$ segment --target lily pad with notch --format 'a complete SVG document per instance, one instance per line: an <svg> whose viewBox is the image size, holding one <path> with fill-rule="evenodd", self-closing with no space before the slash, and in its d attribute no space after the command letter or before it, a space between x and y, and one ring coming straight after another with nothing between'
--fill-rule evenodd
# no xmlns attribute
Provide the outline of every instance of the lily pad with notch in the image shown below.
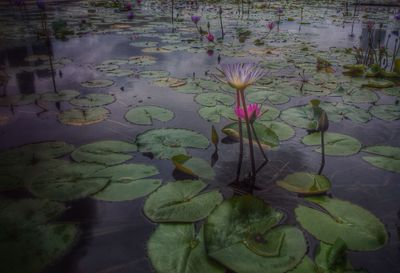
<svg viewBox="0 0 400 273"><path fill-rule="evenodd" d="M371 154L375 156L365 156L361 158L376 167L386 170L394 172L400 173L400 147L395 147L380 145L375 146L365 147L362 151Z"/></svg>
<svg viewBox="0 0 400 273"><path fill-rule="evenodd" d="M324 176L316 174L304 172L299 172L287 175L284 179L277 182L279 186L289 191L301 194L309 195L322 194L326 192L330 189L331 185L330 181Z"/></svg>
<svg viewBox="0 0 400 273"><path fill-rule="evenodd" d="M359 152L361 148L361 143L356 139L350 136L342 134L335 133L331 133L327 132L329 133L325 133L325 154L333 156L349 156L355 154ZM314 146L319 146L314 150L321 153L321 137L320 132L316 132L306 136L302 140L303 144Z"/></svg>
<svg viewBox="0 0 400 273"><path fill-rule="evenodd" d="M158 120L164 122L168 121L174 118L174 113L168 109L157 106L139 106L134 108L133 108L126 113L125 115L125 119L134 124L143 125L151 125L153 124L153 120Z"/></svg>
<svg viewBox="0 0 400 273"><path fill-rule="evenodd" d="M62 123L68 125L81 126L85 125L89 125L101 122L108 118L111 112L107 109L102 107L96 107L84 109L74 108L61 112L58 116L58 120Z"/></svg>
<svg viewBox="0 0 400 273"><path fill-rule="evenodd" d="M69 102L73 105L81 107L95 107L107 105L113 103L115 100L115 96L109 94L95 93L91 93L93 94L89 94L73 99Z"/></svg>
<svg viewBox="0 0 400 273"><path fill-rule="evenodd" d="M195 177L211 180L215 178L215 173L209 162L208 162L203 159L182 154L174 156L171 159L172 162L178 170Z"/></svg>

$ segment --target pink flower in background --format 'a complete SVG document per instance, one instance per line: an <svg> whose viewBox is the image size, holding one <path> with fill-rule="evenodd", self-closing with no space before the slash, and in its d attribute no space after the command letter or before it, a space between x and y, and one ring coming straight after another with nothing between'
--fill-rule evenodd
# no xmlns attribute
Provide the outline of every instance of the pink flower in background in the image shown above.
<svg viewBox="0 0 400 273"><path fill-rule="evenodd" d="M133 12L129 12L127 16L128 19L131 20L135 17L134 16Z"/></svg>
<svg viewBox="0 0 400 273"><path fill-rule="evenodd" d="M250 119L253 117L259 117L261 114L261 107L257 104L253 103L255 104L251 104L247 105L247 112L249 116L249 120ZM245 118L245 112L243 108L244 107L240 107L236 106L234 110L237 117L244 120Z"/></svg>
<svg viewBox="0 0 400 273"><path fill-rule="evenodd" d="M127 3L125 6L125 7L127 10L131 10L132 8L132 4L131 3Z"/></svg>
<svg viewBox="0 0 400 273"><path fill-rule="evenodd" d="M215 37L210 33L208 33L208 35L206 37L209 42L214 42Z"/></svg>
<svg viewBox="0 0 400 273"><path fill-rule="evenodd" d="M274 22L269 22L267 25L267 27L271 32L272 30L275 26L275 23Z"/></svg>

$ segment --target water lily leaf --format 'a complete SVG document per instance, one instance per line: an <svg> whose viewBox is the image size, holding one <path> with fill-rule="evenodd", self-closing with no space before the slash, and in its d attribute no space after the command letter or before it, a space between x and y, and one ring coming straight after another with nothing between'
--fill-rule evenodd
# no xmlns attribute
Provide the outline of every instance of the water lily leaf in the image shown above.
<svg viewBox="0 0 400 273"><path fill-rule="evenodd" d="M364 152L370 153L379 156L367 156L361 158L371 164L376 167L395 172L400 172L400 147L396 147L377 145L379 146L371 146L363 149Z"/></svg>
<svg viewBox="0 0 400 273"><path fill-rule="evenodd" d="M256 103L263 103L267 101L267 100L273 104L282 104L287 103L290 99L289 97L283 94L274 92L272 91L256 91L258 92L253 92L247 95L247 99L251 102Z"/></svg>
<svg viewBox="0 0 400 273"><path fill-rule="evenodd" d="M74 98L78 97L80 94L80 92L75 90L61 90L56 93L54 92L48 92L41 94L41 95L40 99L45 101L54 102L69 101Z"/></svg>
<svg viewBox="0 0 400 273"><path fill-rule="evenodd" d="M202 92L203 92L204 89L203 88L199 83L197 80L187 79L187 83L184 85L173 88L173 90L180 93L191 94L198 94Z"/></svg>
<svg viewBox="0 0 400 273"><path fill-rule="evenodd" d="M156 106L139 106L130 110L126 113L125 117L129 122L140 125L151 125L153 124L153 120L158 120L164 122L168 121L174 118L174 113L168 109Z"/></svg>
<svg viewBox="0 0 400 273"><path fill-rule="evenodd" d="M267 127L273 131L278 137L280 141L284 141L289 139L293 137L295 134L295 130L291 127L285 123L281 122L273 121L264 121L260 119L258 119L257 122Z"/></svg>
<svg viewBox="0 0 400 273"><path fill-rule="evenodd" d="M302 194L319 194L327 192L330 189L331 185L330 181L324 176L316 174L303 172L298 172L291 174L287 175L284 179L277 182L279 186L289 191Z"/></svg>
<svg viewBox="0 0 400 273"><path fill-rule="evenodd" d="M206 149L209 145L208 139L204 136L196 132L185 129L167 128L162 129L153 129L145 132L137 136L136 143L138 147L139 152L146 153L152 153L153 156L160 159L169 159L176 155L182 154L186 154L186 148L191 148Z"/></svg>
<svg viewBox="0 0 400 273"><path fill-rule="evenodd" d="M320 273L318 270L317 266L314 263L308 256L304 256L304 257L300 264L294 269L288 272L289 273Z"/></svg>
<svg viewBox="0 0 400 273"><path fill-rule="evenodd" d="M169 76L171 74L167 71L159 70L152 70L150 71L141 71L139 74L140 77L147 79L151 79L164 78Z"/></svg>
<svg viewBox="0 0 400 273"><path fill-rule="evenodd" d="M148 254L153 265L157 273L169 273L173 272L180 273L198 273L202 272L213 273L221 273L225 272L225 269L207 256L205 249L203 226L200 230L199 234L196 237L194 224L160 224L148 241Z"/></svg>
<svg viewBox="0 0 400 273"><path fill-rule="evenodd" d="M378 249L387 244L388 236L384 226L375 216L366 210L356 205L346 201L320 196L322 197L308 197L307 200L320 206L330 214L328 214L319 210L310 208L302 205L298 206L295 211L297 219L304 228L319 240L329 244L334 244L338 237L342 239L350 250L365 251L369 251Z"/></svg>
<svg viewBox="0 0 400 273"><path fill-rule="evenodd" d="M127 142L121 141L116 141L108 140L106 141L100 141L84 145L81 146L72 153L71 156L74 161L79 162L93 163L107 165L114 165L122 163L132 158L132 156L125 153L135 152L137 149L136 145Z"/></svg>
<svg viewBox="0 0 400 273"><path fill-rule="evenodd" d="M215 173L213 169L210 165L210 163L200 158L193 157L181 154L182 155L177 155L171 158L171 160L177 169L187 174L201 178L210 180L214 179L215 175Z"/></svg>
<svg viewBox="0 0 400 273"><path fill-rule="evenodd" d="M83 107L94 107L106 105L113 103L115 101L115 97L113 95L107 94L97 93L99 94L93 93L77 98L73 99L69 102L73 105Z"/></svg>
<svg viewBox="0 0 400 273"><path fill-rule="evenodd" d="M144 55L142 56L134 56L129 58L129 64L134 65L143 65L141 66L155 64L157 59L155 57L151 56Z"/></svg>
<svg viewBox="0 0 400 273"><path fill-rule="evenodd" d="M145 178L156 175L159 173L156 167L151 165L139 164L119 164L121 165L112 166L102 169L91 175L94 177L111 179L111 183L128 183L134 180Z"/></svg>
<svg viewBox="0 0 400 273"><path fill-rule="evenodd" d="M377 106L372 106L370 110L370 113L376 117L383 120L390 121L396 120L400 119L400 105L375 105Z"/></svg>
<svg viewBox="0 0 400 273"><path fill-rule="evenodd" d="M392 81L381 79L377 80L370 80L366 83L361 85L362 87L379 88L377 89L389 88L394 86L394 83Z"/></svg>
<svg viewBox="0 0 400 273"><path fill-rule="evenodd" d="M102 88L112 86L114 83L114 81L110 80L91 80L80 83L82 84L80 85L87 88Z"/></svg>
<svg viewBox="0 0 400 273"><path fill-rule="evenodd" d="M180 181L171 182L161 187L149 196L144 205L144 212L147 217L154 222L195 222L205 218L210 214L212 210L222 202L223 198L221 194L217 190L201 193L208 185L199 180L178 180Z"/></svg>
<svg viewBox="0 0 400 273"><path fill-rule="evenodd" d="M268 148L271 148L279 146L279 139L275 132L269 128L260 123L256 122L253 125L256 132L256 134L261 144L262 145ZM225 126L222 130L223 133L235 139L239 139L239 133L238 124L239 123L235 122ZM243 123L242 126L243 137L248 143L248 136L245 123ZM257 144L253 134L253 141L254 145L258 145Z"/></svg>
<svg viewBox="0 0 400 273"><path fill-rule="evenodd" d="M209 107L203 107L199 109L199 115L204 119L210 122L216 123L220 123L221 117L224 117L228 119L235 120L236 118L233 108L234 107L223 105L215 105L217 106Z"/></svg>
<svg viewBox="0 0 400 273"><path fill-rule="evenodd" d="M359 152L361 148L361 143L356 139L347 135L340 134L336 133L325 133L325 154L333 156L349 156L355 154ZM306 136L302 140L303 143L307 145L315 145L319 147L314 150L321 153L321 137L320 132L316 132Z"/></svg>
<svg viewBox="0 0 400 273"><path fill-rule="evenodd" d="M75 108L71 109L61 112L58 116L59 121L64 124L69 125L73 125L77 126L88 125L98 123L108 118L110 113L108 109L100 107L94 107L96 108L81 109Z"/></svg>
<svg viewBox="0 0 400 273"><path fill-rule="evenodd" d="M216 92L212 92L208 93L205 93L195 96L194 100L199 104L203 106L207 106L210 107L215 106L219 104L230 106L234 104L235 100L232 96L227 94Z"/></svg>
<svg viewBox="0 0 400 273"><path fill-rule="evenodd" d="M15 95L9 95L0 97L0 106L11 106L9 105L15 106L19 106L28 105L34 103L39 97L39 95L37 94L17 94Z"/></svg>
<svg viewBox="0 0 400 273"><path fill-rule="evenodd" d="M296 228L289 226L281 226L273 228L283 217L282 213L276 211L266 205L263 201L251 196L242 196L232 198L223 202L217 209L215 209L207 219L205 226L205 239L208 255L233 271L240 273L267 272L277 273L286 272L296 266L301 260L305 254L307 248L305 240L301 231Z"/></svg>
<svg viewBox="0 0 400 273"><path fill-rule="evenodd" d="M343 88L345 87L341 86L340 87L336 89L335 93L342 95L343 99L344 102L349 103L370 103L378 101L378 97L373 91L364 89L360 89L352 87L348 88Z"/></svg>
<svg viewBox="0 0 400 273"><path fill-rule="evenodd" d="M136 73L132 70L128 69L115 69L111 70L105 71L105 76L110 77L125 77L130 76Z"/></svg>
<svg viewBox="0 0 400 273"><path fill-rule="evenodd" d="M64 201L68 201L87 197L103 189L108 183L110 179L104 178L91 177L93 174L104 167L100 165L80 163L66 163L38 174L34 177L32 177L31 184L29 187L29 191L34 195L41 198L46 198L50 200Z"/></svg>
<svg viewBox="0 0 400 273"><path fill-rule="evenodd" d="M107 60L103 62L102 61L102 65L124 65L128 63L128 61L127 60L119 59L110 59L112 60Z"/></svg>
<svg viewBox="0 0 400 273"><path fill-rule="evenodd" d="M159 78L152 81L153 84L160 87L167 87L174 88L182 86L186 84L186 80L172 77L165 77L163 78Z"/></svg>
<svg viewBox="0 0 400 273"><path fill-rule="evenodd" d="M382 92L386 94L387 95L400 97L400 88L399 86L395 86L397 87L387 88L382 90Z"/></svg>
<svg viewBox="0 0 400 273"><path fill-rule="evenodd" d="M261 116L257 118L258 123L259 122L263 122L275 120L280 114L280 111L276 108L269 106L262 106L261 109Z"/></svg>

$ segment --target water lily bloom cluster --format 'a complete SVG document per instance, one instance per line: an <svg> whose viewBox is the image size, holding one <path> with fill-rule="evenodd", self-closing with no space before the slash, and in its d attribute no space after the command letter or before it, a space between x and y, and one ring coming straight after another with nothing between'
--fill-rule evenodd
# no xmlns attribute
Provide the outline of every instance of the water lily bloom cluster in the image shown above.
<svg viewBox="0 0 400 273"><path fill-rule="evenodd" d="M259 68L256 64L252 63L248 63L246 64L229 64L221 65L222 71L226 79L226 82L233 88L237 90L245 90L248 86L252 84L265 75L264 69Z"/></svg>
<svg viewBox="0 0 400 273"><path fill-rule="evenodd" d="M250 118L258 118L261 114L261 106L257 105L259 104L253 103L255 104L251 104L247 105L247 113ZM234 110L237 117L244 120L245 118L245 112L243 107L236 106Z"/></svg>

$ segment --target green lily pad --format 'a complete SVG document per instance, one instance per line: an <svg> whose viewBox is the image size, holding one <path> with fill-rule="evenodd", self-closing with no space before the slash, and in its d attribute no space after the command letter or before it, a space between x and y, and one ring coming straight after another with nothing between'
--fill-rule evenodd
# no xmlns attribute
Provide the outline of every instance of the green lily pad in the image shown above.
<svg viewBox="0 0 400 273"><path fill-rule="evenodd" d="M155 64L156 62L156 58L152 56L142 55L144 56L134 56L129 58L129 62L128 63L132 65L142 65L140 66Z"/></svg>
<svg viewBox="0 0 400 273"><path fill-rule="evenodd" d="M257 118L257 121L260 122L265 122L274 120L280 115L280 111L276 108L269 106L262 106L261 111L261 116Z"/></svg>
<svg viewBox="0 0 400 273"><path fill-rule="evenodd" d="M279 146L279 139L275 132L269 128L260 123L256 122L253 125L256 132L256 134L261 144L262 145L268 148L273 148ZM238 124L237 122L226 125L222 130L222 132L227 135L233 138L238 140L239 138L239 131ZM242 123L242 127L243 137L246 142L248 142L248 136L246 127L245 123ZM253 134L253 144L257 146L257 142L255 140L254 135Z"/></svg>
<svg viewBox="0 0 400 273"><path fill-rule="evenodd" d="M17 94L15 95L11 95L0 97L0 106L11 106L9 105L16 106L22 106L32 104L40 97L38 94Z"/></svg>
<svg viewBox="0 0 400 273"><path fill-rule="evenodd" d="M168 121L174 118L174 113L171 111L167 109L161 107L155 106L139 106L130 110L126 113L125 117L129 122L140 125L152 125L154 119L157 120L164 122Z"/></svg>
<svg viewBox="0 0 400 273"><path fill-rule="evenodd" d="M115 70L110 70L105 72L105 76L110 77L125 77L130 76L136 73L132 70L128 69L113 69Z"/></svg>
<svg viewBox="0 0 400 273"><path fill-rule="evenodd" d="M295 211L297 219L304 228L319 240L329 244L334 244L338 237L342 239L350 250L365 251L370 251L378 249L385 245L388 239L388 235L383 224L372 214L366 210L356 205L349 202L337 199L333 199L326 197L308 197L307 200L321 206L327 213L301 205L297 207Z"/></svg>
<svg viewBox="0 0 400 273"><path fill-rule="evenodd" d="M293 137L295 134L295 130L291 127L285 123L281 122L273 121L265 121L258 119L257 122L267 127L273 131L278 137L280 141L284 141L289 139Z"/></svg>
<svg viewBox="0 0 400 273"><path fill-rule="evenodd" d="M94 107L96 108L81 109L75 108L64 111L59 114L58 119L61 123L68 125L80 126L93 124L98 123L108 118L110 112L108 109L100 107Z"/></svg>
<svg viewBox="0 0 400 273"><path fill-rule="evenodd" d="M387 88L382 90L382 92L386 94L387 95L400 97L400 88L399 86L395 86L397 87Z"/></svg>
<svg viewBox="0 0 400 273"><path fill-rule="evenodd" d="M103 88L111 86L114 84L114 81L110 80L91 80L80 83L82 84L80 85L87 88Z"/></svg>
<svg viewBox="0 0 400 273"><path fill-rule="evenodd" d="M232 96L227 94L216 92L209 92L211 93L206 93L200 94L198 95L194 98L197 103L203 106L213 107L219 104L230 106L234 104L235 100Z"/></svg>
<svg viewBox="0 0 400 273"><path fill-rule="evenodd" d="M140 77L147 79L151 79L164 78L169 76L171 74L167 71L159 70L149 70L147 71L141 71L139 74Z"/></svg>
<svg viewBox="0 0 400 273"><path fill-rule="evenodd" d="M108 141L100 141L88 144L81 146L72 153L71 156L74 161L79 162L93 163L107 165L114 165L122 163L132 158L132 156L126 153L135 152L137 149L136 145L127 142L107 140Z"/></svg>
<svg viewBox="0 0 400 273"><path fill-rule="evenodd" d="M173 90L180 93L191 94L198 94L203 92L204 90L197 80L187 79L187 83L185 85L173 88ZM214 89L213 91L215 91Z"/></svg>
<svg viewBox="0 0 400 273"><path fill-rule="evenodd" d="M304 256L304 257L300 264L294 269L290 271L287 272L289 273L320 273L318 270L317 266L314 263L308 256Z"/></svg>
<svg viewBox="0 0 400 273"><path fill-rule="evenodd" d="M249 94L245 97L251 102L256 103L263 103L267 101L267 100L273 104L282 104L287 103L290 99L289 97L283 94L272 91L257 91Z"/></svg>
<svg viewBox="0 0 400 273"><path fill-rule="evenodd" d="M145 132L137 136L136 142L139 152L146 153L151 153L155 157L161 159L169 159L176 155L182 154L186 154L186 148L192 148L205 149L209 146L209 142L207 138L200 134L196 132L185 129L166 128L164 129L153 129Z"/></svg>
<svg viewBox="0 0 400 273"><path fill-rule="evenodd" d="M210 180L214 179L215 175L215 173L213 169L210 165L210 163L200 158L193 157L181 154L182 155L177 155L171 158L171 160L177 169L187 174L201 178Z"/></svg>
<svg viewBox="0 0 400 273"><path fill-rule="evenodd" d="M215 123L219 123L221 119L221 117L223 117L227 119L235 120L236 118L233 108L231 106L221 105L215 105L217 106L209 107L204 107L200 108L198 112L201 117L207 121Z"/></svg>
<svg viewBox="0 0 400 273"><path fill-rule="evenodd" d="M370 110L370 113L376 117L383 120L390 121L396 120L400 119L400 105L375 105L377 106L372 106Z"/></svg>
<svg viewBox="0 0 400 273"><path fill-rule="evenodd" d="M73 105L81 107L94 107L107 105L112 103L115 101L115 97L113 95L98 93L99 94L93 93L77 98L73 99L69 102Z"/></svg>
<svg viewBox="0 0 400 273"><path fill-rule="evenodd" d="M204 243L204 235L203 228L201 228L199 233L196 237L194 224L161 224L151 236L147 244L148 254L153 266L157 273L169 273L173 272L180 273L198 273L202 272L213 273L221 273L225 272L225 269L207 256Z"/></svg>
<svg viewBox="0 0 400 273"><path fill-rule="evenodd" d="M207 219L205 226L205 239L208 255L233 271L239 273L249 273L260 272L281 273L286 272L295 267L301 260L305 254L307 247L306 242L302 233L299 229L289 226L283 226L275 227L283 217L282 213L276 211L266 205L263 201L251 196L243 196L232 198L223 202L217 209L215 209Z"/></svg>
<svg viewBox="0 0 400 273"><path fill-rule="evenodd" d="M75 90L61 90L56 93L54 92L48 92L41 94L41 95L40 99L45 101L54 102L69 101L74 98L78 97L80 94L80 92Z"/></svg>
<svg viewBox="0 0 400 273"><path fill-rule="evenodd" d="M172 77L165 77L163 78L158 78L153 80L152 83L157 86L160 87L165 87L176 88L182 86L183 86L186 84L186 80Z"/></svg>
<svg viewBox="0 0 400 273"><path fill-rule="evenodd" d="M277 182L279 186L289 191L302 194L321 194L326 192L330 189L331 185L330 181L324 176L311 173L301 172L291 174L287 175L284 179Z"/></svg>
<svg viewBox="0 0 400 273"><path fill-rule="evenodd" d="M369 153L373 154L378 156L367 156L361 158L371 164L376 167L390 171L395 172L400 172L400 147L395 147L379 145L377 146L371 146L363 149L363 151Z"/></svg>
<svg viewBox="0 0 400 273"><path fill-rule="evenodd" d="M121 165L112 166L102 169L91 175L94 177L111 179L111 183L128 183L132 181L132 180L136 180L145 178L156 175L159 173L156 167L151 165L139 164L119 164Z"/></svg>
<svg viewBox="0 0 400 273"><path fill-rule="evenodd" d="M199 180L178 180L180 181L171 182L161 187L149 196L144 205L144 212L147 217L154 222L195 222L205 218L210 214L212 210L222 202L223 198L221 194L217 190L201 193L208 185Z"/></svg>
<svg viewBox="0 0 400 273"><path fill-rule="evenodd" d="M324 139L325 145L325 154L333 156L349 156L355 154L359 152L361 148L361 143L356 139L350 136L336 133L325 133ZM321 152L321 137L320 132L316 132L306 136L302 140L303 143L307 145L318 146L314 151Z"/></svg>

